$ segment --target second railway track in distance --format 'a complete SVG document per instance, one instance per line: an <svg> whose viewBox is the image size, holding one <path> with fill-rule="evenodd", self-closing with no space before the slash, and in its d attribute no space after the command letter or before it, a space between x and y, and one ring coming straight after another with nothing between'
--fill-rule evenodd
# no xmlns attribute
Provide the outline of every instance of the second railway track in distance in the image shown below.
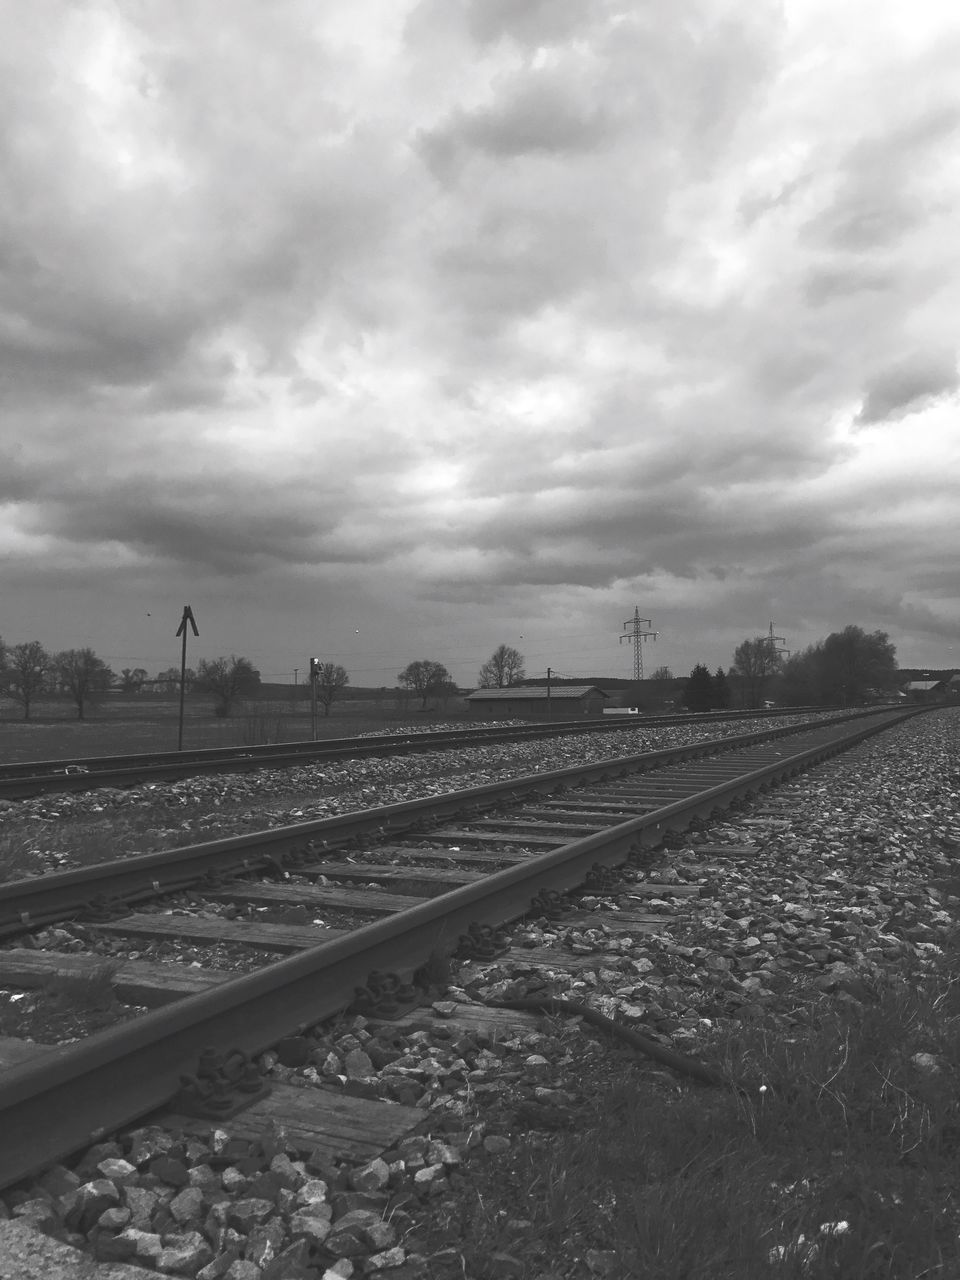
<svg viewBox="0 0 960 1280"><path fill-rule="evenodd" d="M102 787L127 788L147 782L166 782L200 774L245 772L347 759L395 755L438 750L453 750L492 743L519 742L541 738L750 719L808 715L808 709L771 710L633 717L609 717L602 719L471 726L450 730L376 734L364 737L290 742L233 748L212 748L143 754L0 763L0 799L13 801L55 792L84 792Z"/></svg>
<svg viewBox="0 0 960 1280"><path fill-rule="evenodd" d="M524 777L462 792L335 818L6 885L0 891L0 924L13 945L47 920L80 918L78 937L128 938L177 937L259 956L287 955L237 977L167 964L151 999L149 976L119 958L116 980L148 1003L171 1001L141 1016L13 1066L0 1077L1 1185L9 1184L85 1145L91 1134L111 1131L169 1103L183 1076L194 1074L206 1046L252 1056L347 1009L364 990L367 1009L415 997L408 980L436 955L451 955L466 938L481 957L497 952L500 928L521 918L548 919L562 913L568 923L597 926L602 916L564 898L585 883L602 887L619 879L614 868L678 830L901 721L914 712L898 711L709 743ZM82 966L84 957L13 946L0 957L7 966ZM628 932L652 927L642 885L633 895L635 908L616 912L616 925ZM165 908L132 912L129 905L193 886L175 915ZM100 923L83 923L82 903L92 898ZM295 924L263 919L267 912L293 913ZM383 988L370 974L397 973ZM274 872L267 882L258 874L266 865Z"/></svg>

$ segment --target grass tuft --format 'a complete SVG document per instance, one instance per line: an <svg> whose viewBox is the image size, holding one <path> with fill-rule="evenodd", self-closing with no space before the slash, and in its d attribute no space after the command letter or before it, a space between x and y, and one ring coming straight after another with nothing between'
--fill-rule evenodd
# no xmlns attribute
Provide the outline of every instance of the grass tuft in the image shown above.
<svg viewBox="0 0 960 1280"><path fill-rule="evenodd" d="M118 1004L114 987L114 983L120 966L118 962L108 961L83 974L66 973L61 971L50 974L45 980L41 989L54 1008L66 1012L94 1012L111 1010Z"/></svg>
<svg viewBox="0 0 960 1280"><path fill-rule="evenodd" d="M914 1280L960 1275L960 961L955 947L945 947L933 968L907 970L856 1000L819 996L788 1019L772 1017L715 1030L700 1056L721 1062L734 1088L711 1089L689 1084L666 1090L637 1061L596 1091L592 1111L575 1132L524 1138L512 1153L509 1173L496 1169L460 1223L465 1273L481 1280L496 1273L489 1260L496 1251L525 1259L511 1274L531 1280L561 1260L614 1280ZM510 1206L522 1205L526 1225L521 1232Z"/></svg>

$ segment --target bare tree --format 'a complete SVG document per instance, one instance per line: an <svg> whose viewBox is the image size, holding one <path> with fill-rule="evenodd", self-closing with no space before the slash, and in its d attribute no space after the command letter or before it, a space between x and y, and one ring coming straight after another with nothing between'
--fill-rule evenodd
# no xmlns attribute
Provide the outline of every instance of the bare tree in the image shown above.
<svg viewBox="0 0 960 1280"><path fill-rule="evenodd" d="M342 665L327 662L318 664L315 677L317 692L317 697L323 706L325 716L329 716L332 702L349 682L349 675Z"/></svg>
<svg viewBox="0 0 960 1280"><path fill-rule="evenodd" d="M23 707L25 720L29 720L32 704L44 688L51 659L38 640L16 645L6 652L6 664L0 671L0 688Z"/></svg>
<svg viewBox="0 0 960 1280"><path fill-rule="evenodd" d="M77 707L78 719L84 719L87 704L107 691L115 679L114 672L89 648L64 650L55 655L52 665L60 679L62 686L70 695Z"/></svg>
<svg viewBox="0 0 960 1280"><path fill-rule="evenodd" d="M650 678L653 680L672 680L674 677L670 667L664 665L656 668L653 672Z"/></svg>
<svg viewBox="0 0 960 1280"><path fill-rule="evenodd" d="M162 696L178 696L179 692L181 673L179 667L171 667L160 672L153 679L147 682ZM190 692L197 682L197 674L195 670L188 667L184 673L184 683L186 692Z"/></svg>
<svg viewBox="0 0 960 1280"><path fill-rule="evenodd" d="M742 642L735 651L732 671L744 679L747 705L752 708L760 707L765 685L768 678L780 672L783 666L783 657L776 647L775 641L768 636L759 636Z"/></svg>
<svg viewBox="0 0 960 1280"><path fill-rule="evenodd" d="M229 659L222 657L211 660L202 660L198 663L195 686L199 690L213 695L215 700L214 711L217 716L226 717L230 715L236 698L257 691L261 681L260 674L248 659L232 655Z"/></svg>
<svg viewBox="0 0 960 1280"><path fill-rule="evenodd" d="M428 697L440 694L452 679L444 665L431 660L419 660L409 664L398 677L400 684L410 690L421 698L421 708L425 710Z"/></svg>
<svg viewBox="0 0 960 1280"><path fill-rule="evenodd" d="M514 648L501 643L481 669L479 675L480 688L502 688L521 683L525 677L524 659L522 654Z"/></svg>

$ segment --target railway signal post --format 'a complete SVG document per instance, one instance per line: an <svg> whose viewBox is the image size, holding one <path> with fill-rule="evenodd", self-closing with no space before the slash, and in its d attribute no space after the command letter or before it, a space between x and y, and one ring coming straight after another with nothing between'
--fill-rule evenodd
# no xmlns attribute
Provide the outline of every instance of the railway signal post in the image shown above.
<svg viewBox="0 0 960 1280"><path fill-rule="evenodd" d="M182 638L180 687L178 734L178 750L182 750L184 713L186 658L187 628L188 622L196 638L199 634L191 607L185 604L181 621L176 634Z"/></svg>
<svg viewBox="0 0 960 1280"><path fill-rule="evenodd" d="M310 660L311 713L311 737L314 742L318 737L318 701L317 684L320 673L320 659L313 656Z"/></svg>

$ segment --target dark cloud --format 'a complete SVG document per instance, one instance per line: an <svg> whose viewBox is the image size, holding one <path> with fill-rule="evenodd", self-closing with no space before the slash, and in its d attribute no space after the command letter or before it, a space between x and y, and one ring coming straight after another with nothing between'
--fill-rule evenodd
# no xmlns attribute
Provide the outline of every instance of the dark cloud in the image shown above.
<svg viewBox="0 0 960 1280"><path fill-rule="evenodd" d="M421 145L428 161L441 172L449 172L463 148L474 149L490 156L507 158L540 153L558 157L591 151L615 134L617 125L602 108L572 97L572 86L556 73L538 72L515 82L491 107L456 113L446 125L422 136Z"/></svg>
<svg viewBox="0 0 960 1280"><path fill-rule="evenodd" d="M960 304L955 266L957 47L946 22L911 13L905 40L888 6L648 0L370 0L363 6L235 0L228 23L205 7L0 3L7 16L0 80L0 392L13 453L0 461L0 545L9 607L29 636L82 616L94 647L100 616L154 593L175 611L186 582L218 610L230 642L302 667L304 646L343 628L345 655L360 624L384 638L380 684L425 648L453 669L482 622L493 646L527 615L555 638L596 625L614 638L636 600L673 639L665 662L728 661L735 642L769 624L813 638L847 622L901 628L932 646L941 619L956 616L956 583L942 573L942 548L960 535L949 489L957 467L945 397L958 389L956 362L943 348ZM916 413L925 449L905 449L898 418Z"/></svg>
<svg viewBox="0 0 960 1280"><path fill-rule="evenodd" d="M101 492L79 492L44 501L36 507L27 525L75 544L113 544L124 547L149 560L158 559L231 575L251 575L278 561L307 561L323 526L319 517L284 510L282 501L273 506L278 496L240 490L234 482L227 493L217 488L214 476L209 483L178 484L174 493L157 492L144 482L106 486Z"/></svg>
<svg viewBox="0 0 960 1280"><path fill-rule="evenodd" d="M853 295L868 293L882 294L893 290L898 282L897 276L888 268L868 265L854 261L829 267L815 267L808 274L804 283L804 293L807 301L814 307L846 299Z"/></svg>
<svg viewBox="0 0 960 1280"><path fill-rule="evenodd" d="M405 25L405 37L414 43L430 37L439 27L452 28L467 34L478 45L492 45L504 39L531 50L544 45L554 45L567 40L590 25L597 17L616 12L616 6L608 0L422 0L412 8Z"/></svg>
<svg viewBox="0 0 960 1280"><path fill-rule="evenodd" d="M960 376L958 372L956 356L947 354L916 356L878 373L865 386L862 406L857 416L857 422L861 425L899 419L917 410L936 398L951 394L960 389Z"/></svg>

